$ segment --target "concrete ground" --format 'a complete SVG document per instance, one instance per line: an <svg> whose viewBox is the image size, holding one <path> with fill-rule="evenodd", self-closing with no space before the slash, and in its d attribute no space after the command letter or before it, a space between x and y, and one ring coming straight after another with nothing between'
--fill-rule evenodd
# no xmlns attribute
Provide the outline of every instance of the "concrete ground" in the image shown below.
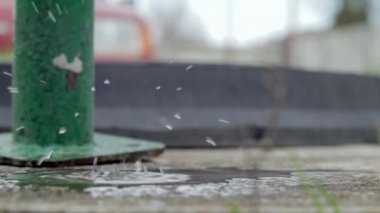
<svg viewBox="0 0 380 213"><path fill-rule="evenodd" d="M350 145L344 146L277 148L270 151L258 149L214 149L192 150L168 150L153 162L145 163L123 164L62 169L31 169L7 167L0 167L0 211L25 212L226 212L230 213L245 212L380 212L380 147L373 145Z"/></svg>

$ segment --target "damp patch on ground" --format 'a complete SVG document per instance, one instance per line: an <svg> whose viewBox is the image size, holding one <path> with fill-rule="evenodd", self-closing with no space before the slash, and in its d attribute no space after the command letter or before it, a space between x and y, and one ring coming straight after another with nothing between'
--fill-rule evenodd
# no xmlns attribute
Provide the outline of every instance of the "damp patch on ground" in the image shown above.
<svg viewBox="0 0 380 213"><path fill-rule="evenodd" d="M379 175L374 173L355 171L277 171L243 170L228 168L201 169L195 170L181 169L139 169L125 168L121 169L95 168L81 169L59 169L55 170L43 169L4 173L0 175L0 190L7 191L17 191L21 189L32 190L46 190L57 187L66 188L89 196L93 198L122 197L181 197L204 198L209 199L217 197L225 198L238 197L250 197L258 195L265 197L292 195L303 196L304 192L301 185L312 184L311 180L317 179L326 189L343 190L349 190L353 186L368 187L364 190L378 190L379 187L368 186L362 183L369 180L373 183L380 183ZM301 175L306 178L301 179Z"/></svg>

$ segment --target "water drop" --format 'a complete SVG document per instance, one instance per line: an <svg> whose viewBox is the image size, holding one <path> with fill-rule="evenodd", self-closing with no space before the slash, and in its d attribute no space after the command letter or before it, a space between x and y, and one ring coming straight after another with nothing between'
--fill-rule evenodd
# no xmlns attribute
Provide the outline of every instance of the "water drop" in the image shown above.
<svg viewBox="0 0 380 213"><path fill-rule="evenodd" d="M58 132L60 134L65 134L67 132L67 128L65 127L61 127Z"/></svg>
<svg viewBox="0 0 380 213"><path fill-rule="evenodd" d="M105 79L104 82L105 85L109 85L110 84L110 80L109 79Z"/></svg>
<svg viewBox="0 0 380 213"><path fill-rule="evenodd" d="M74 117L78 117L80 115L79 112L76 112L74 115Z"/></svg>
<svg viewBox="0 0 380 213"><path fill-rule="evenodd" d="M31 3L36 13L39 13L39 10L33 0Z"/></svg>
<svg viewBox="0 0 380 213"><path fill-rule="evenodd" d="M98 157L94 157L93 161L93 165L96 166L98 161Z"/></svg>
<svg viewBox="0 0 380 213"><path fill-rule="evenodd" d="M60 15L62 15L62 11L59 5L59 4L56 3L55 5L58 13Z"/></svg>
<svg viewBox="0 0 380 213"><path fill-rule="evenodd" d="M17 132L23 130L24 128L24 126L21 126L15 129Z"/></svg>
<svg viewBox="0 0 380 213"><path fill-rule="evenodd" d="M8 72L4 71L3 70L3 74L8 76L12 77L12 74Z"/></svg>
<svg viewBox="0 0 380 213"><path fill-rule="evenodd" d="M219 119L219 122L227 124L231 123L227 120L223 119Z"/></svg>
<svg viewBox="0 0 380 213"><path fill-rule="evenodd" d="M216 146L216 142L210 137L206 137L205 140L205 141L213 146Z"/></svg>
<svg viewBox="0 0 380 213"><path fill-rule="evenodd" d="M193 65L190 65L186 67L186 71L188 71L192 69L193 67Z"/></svg>
<svg viewBox="0 0 380 213"><path fill-rule="evenodd" d="M19 90L17 88L9 86L8 88L7 86L8 91L11 93L19 93Z"/></svg>
<svg viewBox="0 0 380 213"><path fill-rule="evenodd" d="M169 130L173 130L173 127L171 125L168 124L164 126Z"/></svg>
<svg viewBox="0 0 380 213"><path fill-rule="evenodd" d="M177 89L176 87L176 91L182 91L184 89L182 87L178 87Z"/></svg>
<svg viewBox="0 0 380 213"><path fill-rule="evenodd" d="M160 90L161 88L161 86L159 85L158 86L157 85L155 89L157 90Z"/></svg>
<svg viewBox="0 0 380 213"><path fill-rule="evenodd" d="M142 168L141 161L139 160L135 162L135 172L141 172L142 170Z"/></svg>
<svg viewBox="0 0 380 213"><path fill-rule="evenodd" d="M179 113L175 113L174 115L174 119L175 118L179 120L181 119L181 115Z"/></svg>
<svg viewBox="0 0 380 213"><path fill-rule="evenodd" d="M51 149L50 148L46 154L45 154L38 160L37 165L40 165L45 161L51 158L52 154L53 154L53 150Z"/></svg>
<svg viewBox="0 0 380 213"><path fill-rule="evenodd" d="M55 23L56 23L56 19L53 13L49 10L48 13L49 18Z"/></svg>
<svg viewBox="0 0 380 213"><path fill-rule="evenodd" d="M159 170L161 174L164 174L164 169L161 167L159 167Z"/></svg>

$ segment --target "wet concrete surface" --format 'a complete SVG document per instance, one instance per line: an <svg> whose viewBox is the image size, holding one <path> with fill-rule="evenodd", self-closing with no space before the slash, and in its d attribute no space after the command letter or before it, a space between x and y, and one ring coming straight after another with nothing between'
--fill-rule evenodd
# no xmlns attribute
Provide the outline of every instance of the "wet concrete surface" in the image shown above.
<svg viewBox="0 0 380 213"><path fill-rule="evenodd" d="M170 150L152 162L54 169L37 169L6 167L0 167L0 211L53 212L376 212L380 211L380 147L372 145L352 146L288 148L275 149L271 151L256 149Z"/></svg>

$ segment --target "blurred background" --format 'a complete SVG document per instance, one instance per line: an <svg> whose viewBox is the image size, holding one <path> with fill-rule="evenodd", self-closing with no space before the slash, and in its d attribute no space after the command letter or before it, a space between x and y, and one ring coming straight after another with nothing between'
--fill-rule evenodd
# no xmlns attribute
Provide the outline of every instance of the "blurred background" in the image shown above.
<svg viewBox="0 0 380 213"><path fill-rule="evenodd" d="M146 61L220 63L255 65L271 65L288 66L311 70L334 72L347 72L365 74L375 74L380 67L380 53L376 50L380 43L380 12L380 1L372 0L230 0L162 0L158 1L150 0L98 0L96 11L96 26L95 35L96 55L97 61ZM0 54L1 61L11 61L12 24L11 5L13 1L1 0L0 5Z"/></svg>

